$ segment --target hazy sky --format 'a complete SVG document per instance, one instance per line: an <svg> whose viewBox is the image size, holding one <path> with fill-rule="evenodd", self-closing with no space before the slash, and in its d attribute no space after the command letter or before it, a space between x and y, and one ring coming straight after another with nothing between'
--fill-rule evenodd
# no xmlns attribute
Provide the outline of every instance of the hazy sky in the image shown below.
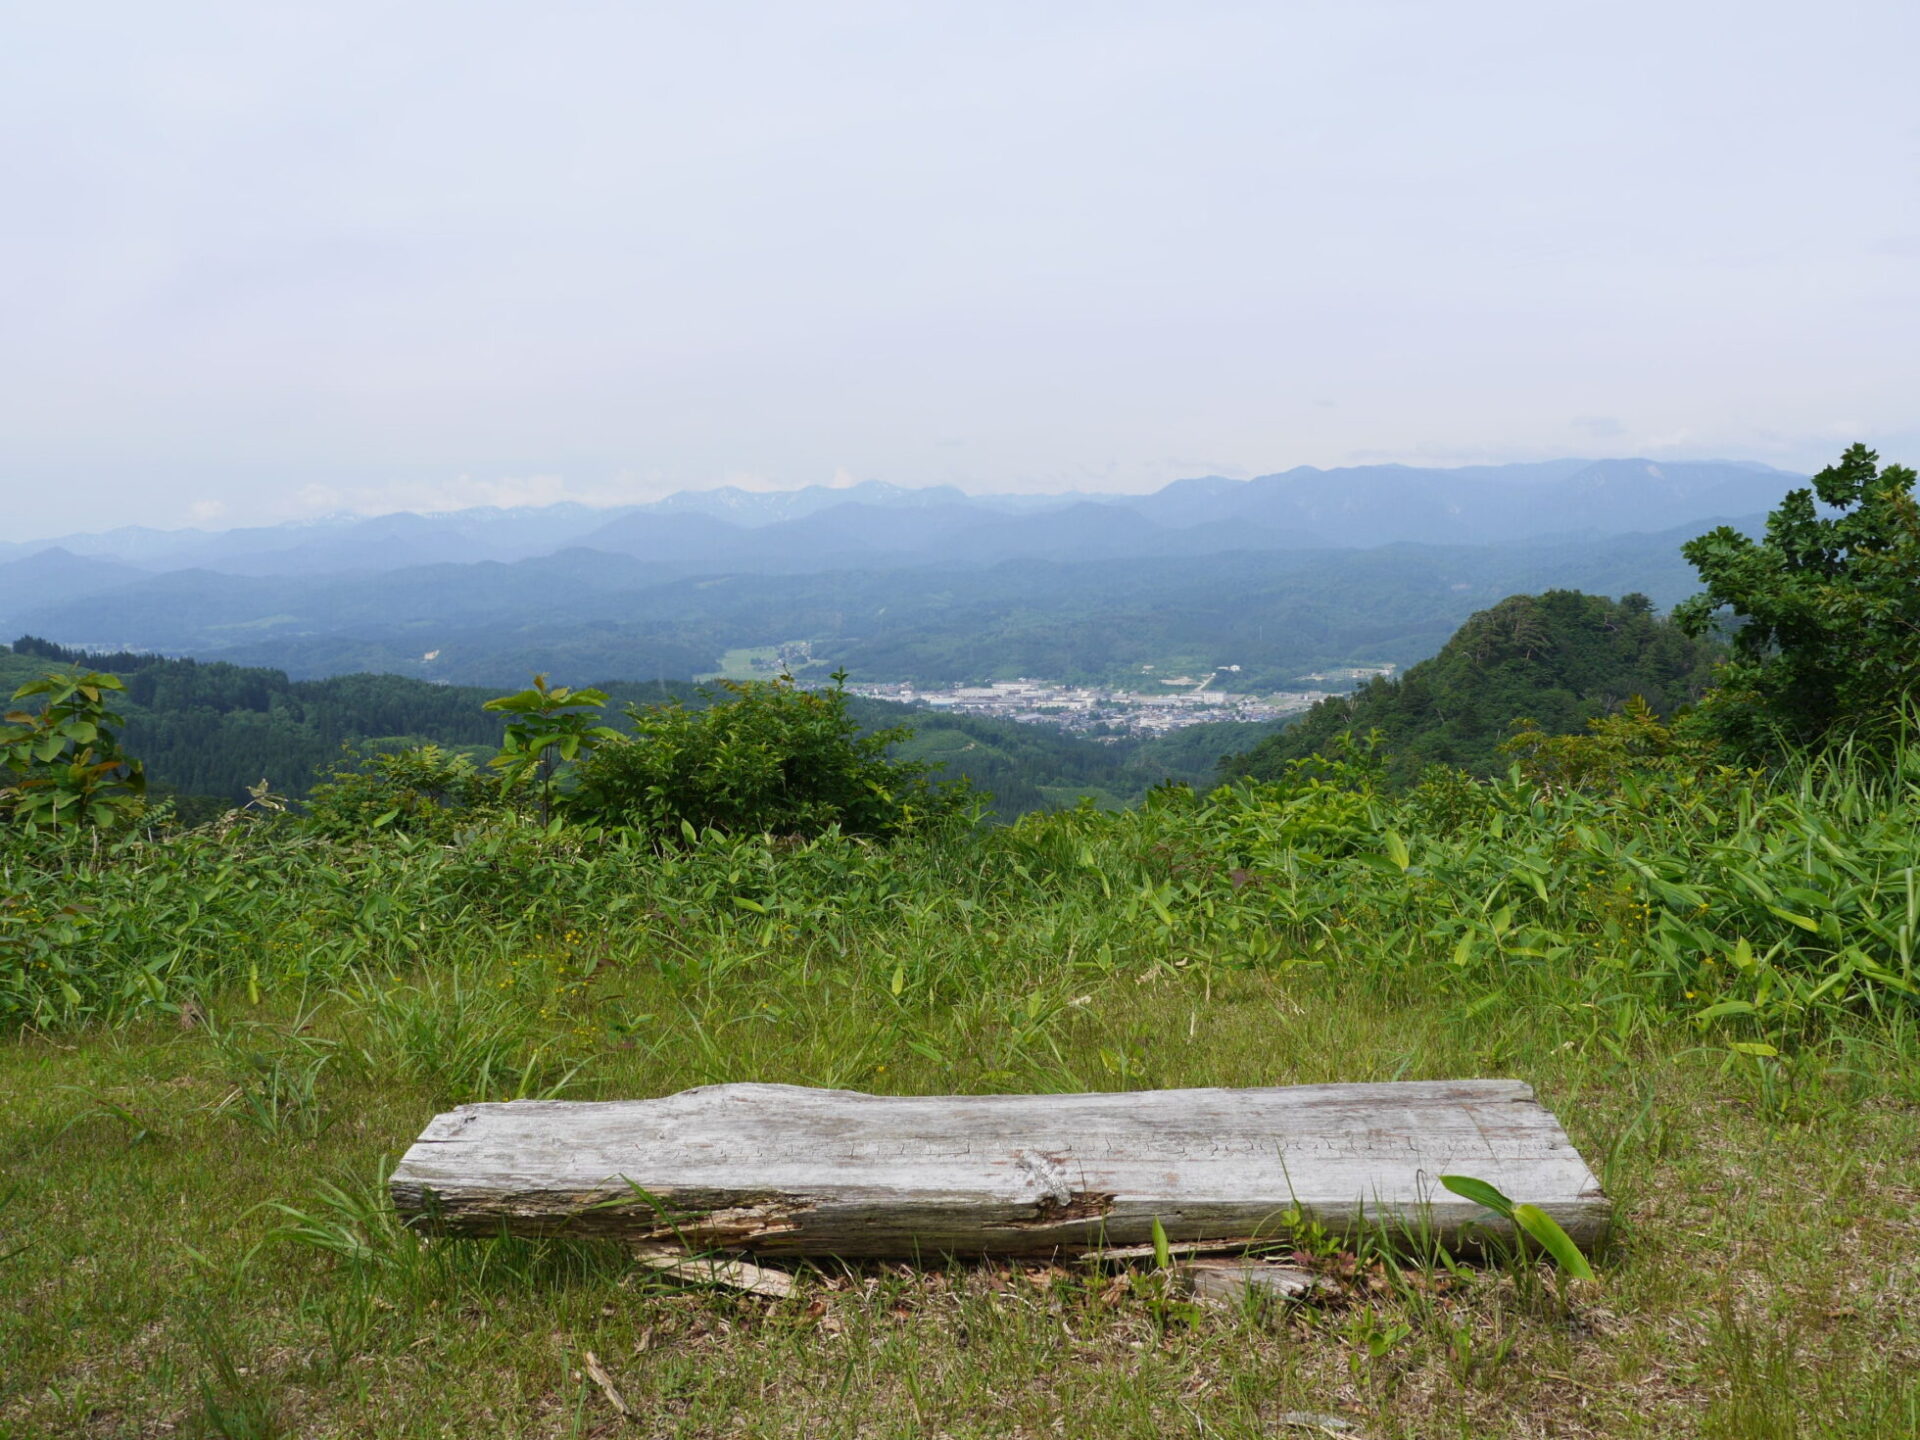
<svg viewBox="0 0 1920 1440"><path fill-rule="evenodd" d="M869 478L985 489L1146 488L1178 475L1389 459L1446 463L1570 454L1741 457L1812 468L1856 437L1920 461L1920 8L1909 0L1220 3L696 4L141 2L12 6L0 45L0 469L7 539L118 524L251 523L336 509L655 495L680 487Z"/></svg>

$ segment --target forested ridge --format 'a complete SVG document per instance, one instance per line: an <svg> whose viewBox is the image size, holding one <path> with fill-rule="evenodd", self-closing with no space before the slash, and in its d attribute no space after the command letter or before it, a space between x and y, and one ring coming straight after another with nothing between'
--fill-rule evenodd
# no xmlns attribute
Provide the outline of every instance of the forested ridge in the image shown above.
<svg viewBox="0 0 1920 1440"><path fill-rule="evenodd" d="M1681 600L1693 582L1677 547L1692 531L1580 541L1544 539L1482 546L1399 544L1356 550L1304 550L1093 560L1010 559L990 566L938 565L801 574L719 573L673 579L649 562L585 549L510 564L434 565L369 575L251 577L182 570L117 589L9 612L19 629L90 649L130 648L283 669L299 679L371 671L452 684L511 687L538 670L565 684L594 684L610 676L671 680L715 671L728 649L806 642L815 663L801 678L814 681L844 667L855 681L970 683L1024 676L1123 686L1148 673L1198 673L1237 664L1230 688L1253 692L1296 687L1297 677L1332 666L1388 661L1404 666L1433 653L1470 614L1510 595L1558 584L1600 593L1646 592L1663 606Z"/></svg>
<svg viewBox="0 0 1920 1440"><path fill-rule="evenodd" d="M491 750L499 744L503 721L482 709L494 689L440 685L393 675L354 674L298 682L276 669L133 653L94 654L23 636L0 659L0 682L12 686L53 666L83 666L119 676L124 681L125 746L143 759L154 782L165 792L235 801L244 799L247 787L265 778L277 793L299 797L353 744L386 748L425 743ZM662 683L619 686L619 699L648 704L670 698L673 691Z"/></svg>
<svg viewBox="0 0 1920 1440"><path fill-rule="evenodd" d="M1637 694L1663 716L1698 698L1710 681L1717 645L1688 637L1636 594L1617 601L1566 589L1515 596L1475 615L1433 656L1396 678L1374 680L1349 696L1332 697L1292 724L1199 726L1148 740L1121 738L1097 742L1041 726L920 710L849 696L849 711L869 730L904 724L913 732L894 747L902 758L937 764L947 778L971 780L1002 819L1087 798L1109 805L1131 803L1151 786L1168 780L1204 787L1222 778L1273 779L1291 759L1328 751L1342 735L1380 732L1392 774L1409 781L1430 763L1451 764L1483 775L1503 766L1499 751L1516 717L1530 718L1548 734L1573 734ZM341 761L344 746L396 749L426 743L488 753L500 740L502 720L482 707L497 692L489 687L444 685L391 674L355 674L296 681L277 669L131 653L91 654L23 636L10 656L0 655L0 680L25 678L49 661L102 668L126 680L127 748L144 758L161 791L237 802L263 777L276 792L298 798ZM615 704L705 703L704 688L691 681L602 682Z"/></svg>
<svg viewBox="0 0 1920 1440"><path fill-rule="evenodd" d="M1374 679L1350 695L1322 700L1301 720L1225 764L1227 776L1276 780L1295 759L1336 753L1345 738L1377 737L1390 774L1401 782L1414 780L1429 764L1449 765L1482 777L1507 767L1501 748L1519 722L1530 721L1548 735L1575 735L1637 696L1658 716L1669 718L1704 695L1725 648L1710 638L1694 637L1657 613L1645 595L1630 594L1617 601L1570 590L1550 590L1538 595L1515 595L1471 617L1437 654L1397 677Z"/></svg>

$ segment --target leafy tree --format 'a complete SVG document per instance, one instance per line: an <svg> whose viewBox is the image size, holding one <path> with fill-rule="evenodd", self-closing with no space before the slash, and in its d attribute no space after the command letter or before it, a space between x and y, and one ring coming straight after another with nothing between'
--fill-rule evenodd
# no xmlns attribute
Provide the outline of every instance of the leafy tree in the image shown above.
<svg viewBox="0 0 1920 1440"><path fill-rule="evenodd" d="M1719 689L1701 712L1701 722L1717 737L1752 755L1819 741L1840 732L1881 729L1920 693L1920 505L1915 504L1915 470L1894 464L1881 469L1875 451L1856 443L1806 487L1791 491L1771 515L1761 542L1723 526L1682 547L1707 589L1678 607L1674 617L1693 634L1706 633L1726 609L1741 621L1733 636L1733 656L1721 671Z"/></svg>
<svg viewBox="0 0 1920 1440"><path fill-rule="evenodd" d="M123 752L116 732L125 720L108 706L107 694L125 690L123 682L112 674L52 672L18 687L12 698L17 701L40 694L47 697L39 711L9 711L0 722L0 754L11 779L0 791L0 804L15 821L31 827L104 828L135 816L143 803L145 776L142 766Z"/></svg>
<svg viewBox="0 0 1920 1440"><path fill-rule="evenodd" d="M636 734L607 740L578 764L570 811L599 823L634 826L662 835L688 829L812 836L834 827L854 835L887 836L964 809L970 793L964 784L935 785L929 765L889 760L888 748L912 734L904 725L863 734L849 713L842 671L830 690L800 690L788 676L772 682L721 682L728 695L700 711L672 704L628 709Z"/></svg>
<svg viewBox="0 0 1920 1440"><path fill-rule="evenodd" d="M609 702L603 690L548 686L545 674L535 674L533 688L489 701L482 708L518 717L507 724L500 752L490 763L501 770L503 783L513 787L537 773L540 816L543 825L552 819L554 782L560 761L574 762L601 741L619 738L616 730L596 722L595 713Z"/></svg>

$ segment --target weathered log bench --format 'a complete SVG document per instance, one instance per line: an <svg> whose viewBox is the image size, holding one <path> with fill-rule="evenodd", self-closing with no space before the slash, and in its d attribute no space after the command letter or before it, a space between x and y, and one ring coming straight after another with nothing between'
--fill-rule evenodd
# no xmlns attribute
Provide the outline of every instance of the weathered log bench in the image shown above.
<svg viewBox="0 0 1920 1440"><path fill-rule="evenodd" d="M524 1101L463 1106L432 1121L391 1175L391 1197L410 1225L445 1236L598 1236L774 1256L916 1257L1038 1254L1148 1243L1156 1217L1171 1241L1280 1240L1309 1222L1339 1235L1363 1226L1455 1244L1504 1223L1439 1185L1440 1174L1469 1174L1546 1211L1585 1249L1606 1232L1611 1204L1553 1116L1516 1080L1468 1080L1092 1094L895 1097L767 1084L719 1084L650 1100L607 1102Z"/></svg>

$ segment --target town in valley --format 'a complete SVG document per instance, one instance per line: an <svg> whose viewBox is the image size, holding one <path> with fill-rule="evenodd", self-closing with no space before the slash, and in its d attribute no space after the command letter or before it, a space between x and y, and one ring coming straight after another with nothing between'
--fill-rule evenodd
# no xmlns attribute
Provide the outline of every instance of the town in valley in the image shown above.
<svg viewBox="0 0 1920 1440"><path fill-rule="evenodd" d="M1240 693L1217 687L1219 679L1239 667L1227 667L1204 677L1176 676L1159 681L1159 691L1112 688L1022 678L969 686L933 686L904 682L848 684L851 693L957 714L988 716L1024 723L1049 725L1097 739L1157 735L1208 722L1268 722L1300 714L1322 699L1344 692L1372 678L1394 674L1395 665L1345 666L1297 678L1316 687L1260 694Z"/></svg>

